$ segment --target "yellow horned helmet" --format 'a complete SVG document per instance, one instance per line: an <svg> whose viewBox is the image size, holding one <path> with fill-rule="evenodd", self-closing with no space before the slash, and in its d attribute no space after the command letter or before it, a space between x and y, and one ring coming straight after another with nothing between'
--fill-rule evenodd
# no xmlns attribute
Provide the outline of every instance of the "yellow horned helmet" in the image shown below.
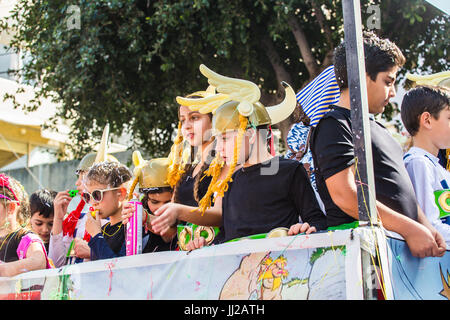
<svg viewBox="0 0 450 320"><path fill-rule="evenodd" d="M286 92L285 99L279 104L274 106L266 107L259 101L261 94L260 89L255 83L245 80L228 77L218 74L202 64L199 68L201 73L208 78L209 84L215 88L217 92L216 94L211 94L203 98L192 99L188 97L184 98L179 97L177 100L180 104L188 106L191 110L195 110L204 113L213 112L213 129L219 132L224 132L224 130L237 130L240 126L239 115L248 118L249 125L256 126L267 124L275 124L287 119L295 109L297 102L294 90L286 83L281 82Z"/></svg>
<svg viewBox="0 0 450 320"><path fill-rule="evenodd" d="M101 141L98 148L98 151L96 152L89 153L82 158L77 168L77 171L88 171L90 167L94 164L105 161L115 162L119 162L117 158L107 153L108 146L109 132L109 123L104 128Z"/></svg>
<svg viewBox="0 0 450 320"><path fill-rule="evenodd" d="M408 74L407 73L406 78L412 81L417 85L428 85L445 87L450 88L450 71L444 71L442 72L441 72L429 75L422 75Z"/></svg>
<svg viewBox="0 0 450 320"><path fill-rule="evenodd" d="M224 133L228 130L238 130L238 134L234 150L234 156L227 175L223 180L218 181L223 163L217 158L211 163L210 168L206 173L212 176L211 183L205 195L199 202L199 209L203 214L211 204L211 198L212 194L216 193L216 197L222 197L228 189L228 183L232 181L231 177L237 164L240 152L241 142L246 130L249 126L256 127L263 125L269 125L278 123L288 118L295 109L297 104L295 92L287 83L281 82L286 92L284 100L279 104L274 106L266 107L260 102L261 93L259 87L254 83L250 81L223 76L211 70L202 64L199 68L201 73L208 78L208 83L216 88L217 94L201 99L194 100L188 98L180 100L186 105L189 105L190 109L199 111L206 110L213 113L213 130L215 135ZM221 157L218 153L217 157Z"/></svg>
<svg viewBox="0 0 450 320"><path fill-rule="evenodd" d="M170 186L167 181L167 176L169 164L169 158L157 158L147 161L143 159L139 151L134 151L132 156L135 167L134 171L134 175L139 181L139 185L140 189L161 188Z"/></svg>
<svg viewBox="0 0 450 320"><path fill-rule="evenodd" d="M133 152L132 157L133 163L135 167L133 171L134 179L132 184L128 193L128 200L132 199L134 190L138 182L140 189L153 189L165 187L170 187L169 182L168 184L167 179L169 164L169 158L156 158L148 161L144 160L140 152L136 150Z"/></svg>

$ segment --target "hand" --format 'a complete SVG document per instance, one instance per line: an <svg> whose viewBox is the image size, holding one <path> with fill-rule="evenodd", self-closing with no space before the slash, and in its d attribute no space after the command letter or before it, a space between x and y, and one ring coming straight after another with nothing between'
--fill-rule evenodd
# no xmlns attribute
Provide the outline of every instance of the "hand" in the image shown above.
<svg viewBox="0 0 450 320"><path fill-rule="evenodd" d="M288 232L288 235L296 235L300 233L302 233L309 234L317 231L316 228L317 227L312 226L312 227L307 223L298 223L296 224L291 226Z"/></svg>
<svg viewBox="0 0 450 320"><path fill-rule="evenodd" d="M97 235L97 234L101 232L101 221L99 213L97 212L95 220L88 212L87 217L87 218L85 226L86 231L93 237Z"/></svg>
<svg viewBox="0 0 450 320"><path fill-rule="evenodd" d="M180 205L175 203L166 203L153 213L157 216L151 223L152 229L154 233L159 234L163 236L169 233L171 227L175 226L177 222L179 213Z"/></svg>
<svg viewBox="0 0 450 320"><path fill-rule="evenodd" d="M84 259L89 259L90 257L90 248L85 240L79 238L75 238L74 241L74 249L76 257Z"/></svg>
<svg viewBox="0 0 450 320"><path fill-rule="evenodd" d="M430 230L432 234L433 235L437 245L437 250L433 252L433 256L436 257L441 257L445 254L446 250L446 242L441 234L433 227Z"/></svg>
<svg viewBox="0 0 450 320"><path fill-rule="evenodd" d="M433 234L431 230L419 223L415 223L413 229L412 227L406 235L402 235L406 242L413 256L421 258L435 256L437 256L440 251L435 237L439 237Z"/></svg>
<svg viewBox="0 0 450 320"><path fill-rule="evenodd" d="M67 189L66 191L58 192L54 200L53 207L54 205L54 219L58 219L62 221L67 212L67 209L69 204L72 199L69 194Z"/></svg>
<svg viewBox="0 0 450 320"><path fill-rule="evenodd" d="M128 202L124 204L123 203L122 214L122 222L125 226L129 221L129 219L133 216L135 211L135 207L133 203ZM145 217L145 212L143 212L143 220Z"/></svg>
<svg viewBox="0 0 450 320"><path fill-rule="evenodd" d="M197 249L199 249L205 246L206 244L206 239L202 237L200 237L189 241L187 245L186 244L186 249L187 251L191 251Z"/></svg>

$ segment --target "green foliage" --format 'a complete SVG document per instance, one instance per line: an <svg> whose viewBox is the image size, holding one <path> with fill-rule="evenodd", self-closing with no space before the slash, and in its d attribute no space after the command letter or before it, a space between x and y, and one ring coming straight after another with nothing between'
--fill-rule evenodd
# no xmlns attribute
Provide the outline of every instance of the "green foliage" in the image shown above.
<svg viewBox="0 0 450 320"><path fill-rule="evenodd" d="M84 155L100 138L104 126L108 121L112 133L119 135L125 132L132 133L134 146L153 156L167 155L172 142L173 131L176 126L178 108L174 97L206 88L208 84L198 70L199 64L203 63L220 73L252 80L261 86L264 100L273 98L279 84L263 40L269 38L282 62L280 67L290 76L293 88L300 88L311 78L287 20L293 16L302 28L318 68L326 67L326 56L343 38L343 27L341 1L333 0L304 1L298 0L256 0L248 1L226 0L180 0L176 1L160 0L78 0L73 3L45 0L37 1L19 0L13 14L14 22L1 21L0 30L10 29L18 31L10 47L30 53L32 57L19 72L37 88L36 103L20 107L37 109L39 97L51 97L62 106L50 126L59 118L70 120L74 143L70 147L79 156ZM408 62L403 71L416 69L420 57L429 71L441 71L449 68L448 51L449 17L441 15L436 9L418 0L403 0L367 1L361 3L363 20L367 19L366 8L371 3L380 4L382 29L378 33L395 41L405 53ZM71 3L80 8L80 29L69 28L68 20L72 15L68 10ZM322 12L324 19L320 24L317 8Z"/></svg>

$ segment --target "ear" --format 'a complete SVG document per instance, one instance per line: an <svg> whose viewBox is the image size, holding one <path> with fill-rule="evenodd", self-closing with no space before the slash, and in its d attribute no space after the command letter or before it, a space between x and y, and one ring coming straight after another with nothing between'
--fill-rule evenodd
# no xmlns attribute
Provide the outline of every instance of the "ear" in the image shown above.
<svg viewBox="0 0 450 320"><path fill-rule="evenodd" d="M19 205L15 202L9 202L6 207L7 211L7 214L10 215L15 213L16 209L18 206Z"/></svg>
<svg viewBox="0 0 450 320"><path fill-rule="evenodd" d="M428 112L423 112L419 117L419 128L422 127L429 129L431 126L431 119L432 115Z"/></svg>
<svg viewBox="0 0 450 320"><path fill-rule="evenodd" d="M120 201L125 201L123 200L127 199L128 192L127 188L123 187L122 187L116 192L118 192L119 200Z"/></svg>

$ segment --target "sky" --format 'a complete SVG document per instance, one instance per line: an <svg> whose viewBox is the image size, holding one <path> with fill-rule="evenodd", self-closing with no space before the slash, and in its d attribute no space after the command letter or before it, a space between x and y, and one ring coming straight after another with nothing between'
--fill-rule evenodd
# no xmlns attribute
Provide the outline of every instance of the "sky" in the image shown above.
<svg viewBox="0 0 450 320"><path fill-rule="evenodd" d="M449 14L450 16L450 1L448 0L425 0L436 7L440 9L447 14Z"/></svg>

